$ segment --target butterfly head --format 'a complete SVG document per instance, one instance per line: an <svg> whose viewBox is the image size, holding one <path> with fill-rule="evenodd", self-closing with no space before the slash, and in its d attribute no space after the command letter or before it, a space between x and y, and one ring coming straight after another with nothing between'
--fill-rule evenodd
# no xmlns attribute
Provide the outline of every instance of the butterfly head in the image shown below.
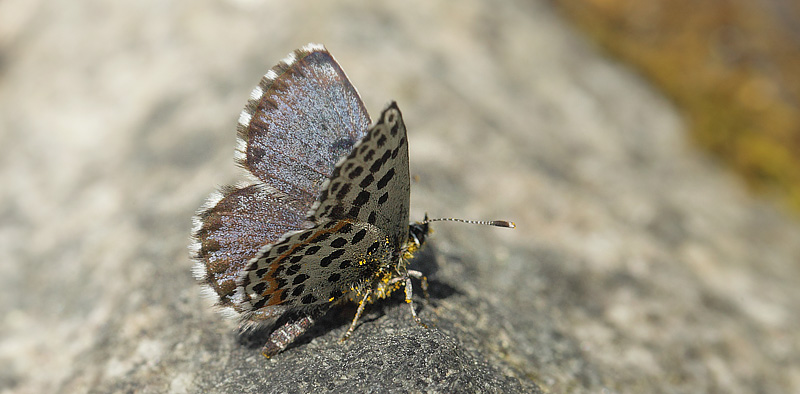
<svg viewBox="0 0 800 394"><path fill-rule="evenodd" d="M405 257L408 258L423 245L426 239L427 235L431 232L429 226L427 213L423 222L416 222L409 225L409 229L408 238L405 250Z"/></svg>
<svg viewBox="0 0 800 394"><path fill-rule="evenodd" d="M429 227L429 222L440 221L445 221L458 222L470 224L475 224L488 225L498 227L513 228L517 227L514 222L502 220L485 221L460 219L454 218L439 218L429 219L426 213L424 220L420 222L416 222L409 225L408 239L404 250L403 257L407 259L411 258L412 254L420 248L424 243L427 236L431 231Z"/></svg>

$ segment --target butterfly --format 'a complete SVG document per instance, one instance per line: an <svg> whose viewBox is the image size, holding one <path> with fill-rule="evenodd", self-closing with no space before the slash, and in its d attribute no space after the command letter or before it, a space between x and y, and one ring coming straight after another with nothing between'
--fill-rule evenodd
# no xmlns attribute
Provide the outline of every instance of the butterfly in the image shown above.
<svg viewBox="0 0 800 394"><path fill-rule="evenodd" d="M397 103L391 102L373 125L359 95L330 53L322 45L310 44L293 52L264 75L239 117L236 162L246 171L249 181L214 192L194 218L193 241L190 247L195 262L193 274L223 313L239 319L241 331L273 324L280 319L286 322L273 330L261 352L268 358L284 350L333 305L353 301L359 306L343 340L351 335L366 305L403 287L414 320L421 325L413 301L412 277L420 280L425 290L428 282L422 273L407 268L410 257L424 244L431 221L450 220L514 227L514 223L502 221L482 222L453 219L427 219L409 225L410 177L406 128Z"/></svg>

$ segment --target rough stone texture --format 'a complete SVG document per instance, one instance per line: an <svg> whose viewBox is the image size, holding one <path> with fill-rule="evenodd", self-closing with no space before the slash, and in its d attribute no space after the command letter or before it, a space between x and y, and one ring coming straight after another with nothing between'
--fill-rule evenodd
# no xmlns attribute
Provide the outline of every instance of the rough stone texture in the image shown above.
<svg viewBox="0 0 800 394"><path fill-rule="evenodd" d="M682 124L671 106L631 71L602 56L571 31L546 4L525 1L489 2L477 1L321 2L211 1L63 2L8 0L0 3L0 300L0 387L5 392L493 392L800 392L800 287L800 231L796 223L746 193L735 179L685 146ZM214 186L239 179L232 160L237 115L260 76L287 53L308 42L324 42L347 71L373 115L390 99L398 100L409 129L413 182L412 215L515 219L517 231L442 223L416 264L431 276L431 301L420 313L434 328L418 328L398 298L372 308L349 342L339 343L354 308L338 309L296 346L268 361L257 353L257 338L236 338L229 324L206 307L191 276L186 248L191 216Z"/></svg>

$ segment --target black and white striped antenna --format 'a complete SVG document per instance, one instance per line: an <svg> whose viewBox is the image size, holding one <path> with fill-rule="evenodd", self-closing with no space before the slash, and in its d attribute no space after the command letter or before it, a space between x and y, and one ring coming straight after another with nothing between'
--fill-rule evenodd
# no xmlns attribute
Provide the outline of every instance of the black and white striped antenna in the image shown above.
<svg viewBox="0 0 800 394"><path fill-rule="evenodd" d="M515 223L511 221L499 220L486 221L480 220L470 220L455 218L434 218L430 219L426 217L420 224L426 224L431 222L442 221L460 222L461 223L474 224L487 225L499 227L510 228L514 228L516 227Z"/></svg>

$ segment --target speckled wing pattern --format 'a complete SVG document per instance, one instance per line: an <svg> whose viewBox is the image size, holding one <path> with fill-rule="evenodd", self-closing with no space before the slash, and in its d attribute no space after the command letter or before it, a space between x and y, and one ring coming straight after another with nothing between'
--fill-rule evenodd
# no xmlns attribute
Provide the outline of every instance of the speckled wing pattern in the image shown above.
<svg viewBox="0 0 800 394"><path fill-rule="evenodd" d="M356 143L366 135L370 119L357 93L338 64L322 46L313 44L295 51L265 74L258 86L254 88L239 120L236 160L247 172L250 182L234 186L225 187L211 195L194 219L193 240L190 249L195 260L194 275L204 286L205 292L232 316L239 316L238 303L235 299L236 287L243 270L264 246L277 242L283 235L310 227L314 223L307 221L307 215L317 200L321 189L341 157L350 153Z"/></svg>
<svg viewBox="0 0 800 394"><path fill-rule="evenodd" d="M358 94L332 56L323 47L310 45L293 53L280 64L269 71L251 94L251 99L240 116L239 143L237 150L237 161L260 180L288 196L309 206L316 201L321 185L330 175L335 163L343 156L349 154L353 147L365 134L371 120Z"/></svg>
<svg viewBox="0 0 800 394"><path fill-rule="evenodd" d="M208 201L195 218L194 242L191 246L196 262L194 268L194 275L202 284L207 297L214 300L226 312L235 307L232 298L236 289L236 282L246 264L264 244L277 241L279 237L289 231L296 231L305 220L307 207L298 201L289 199L263 184L256 184L242 187L225 187L210 196ZM237 316L234 312L231 317Z"/></svg>
<svg viewBox="0 0 800 394"><path fill-rule="evenodd" d="M393 246L397 246L406 240L408 221L410 184L408 150L406 131L401 114L396 103L392 102L382 113L380 119L356 145L347 157L337 164L330 179L326 181L321 194L312 208L311 221L317 222L324 218L346 218L374 225L388 233L392 239Z"/></svg>
<svg viewBox="0 0 800 394"><path fill-rule="evenodd" d="M400 259L401 248L408 238L409 185L408 146L405 127L396 104L392 103L382 114L379 120L340 162L336 164L331 176L325 183L308 219L315 224L312 228L291 233L273 245L265 247L246 269L240 284L242 304L238 307L252 322L273 317L287 310L309 310L360 294L373 286L378 279L377 274L393 271Z"/></svg>

